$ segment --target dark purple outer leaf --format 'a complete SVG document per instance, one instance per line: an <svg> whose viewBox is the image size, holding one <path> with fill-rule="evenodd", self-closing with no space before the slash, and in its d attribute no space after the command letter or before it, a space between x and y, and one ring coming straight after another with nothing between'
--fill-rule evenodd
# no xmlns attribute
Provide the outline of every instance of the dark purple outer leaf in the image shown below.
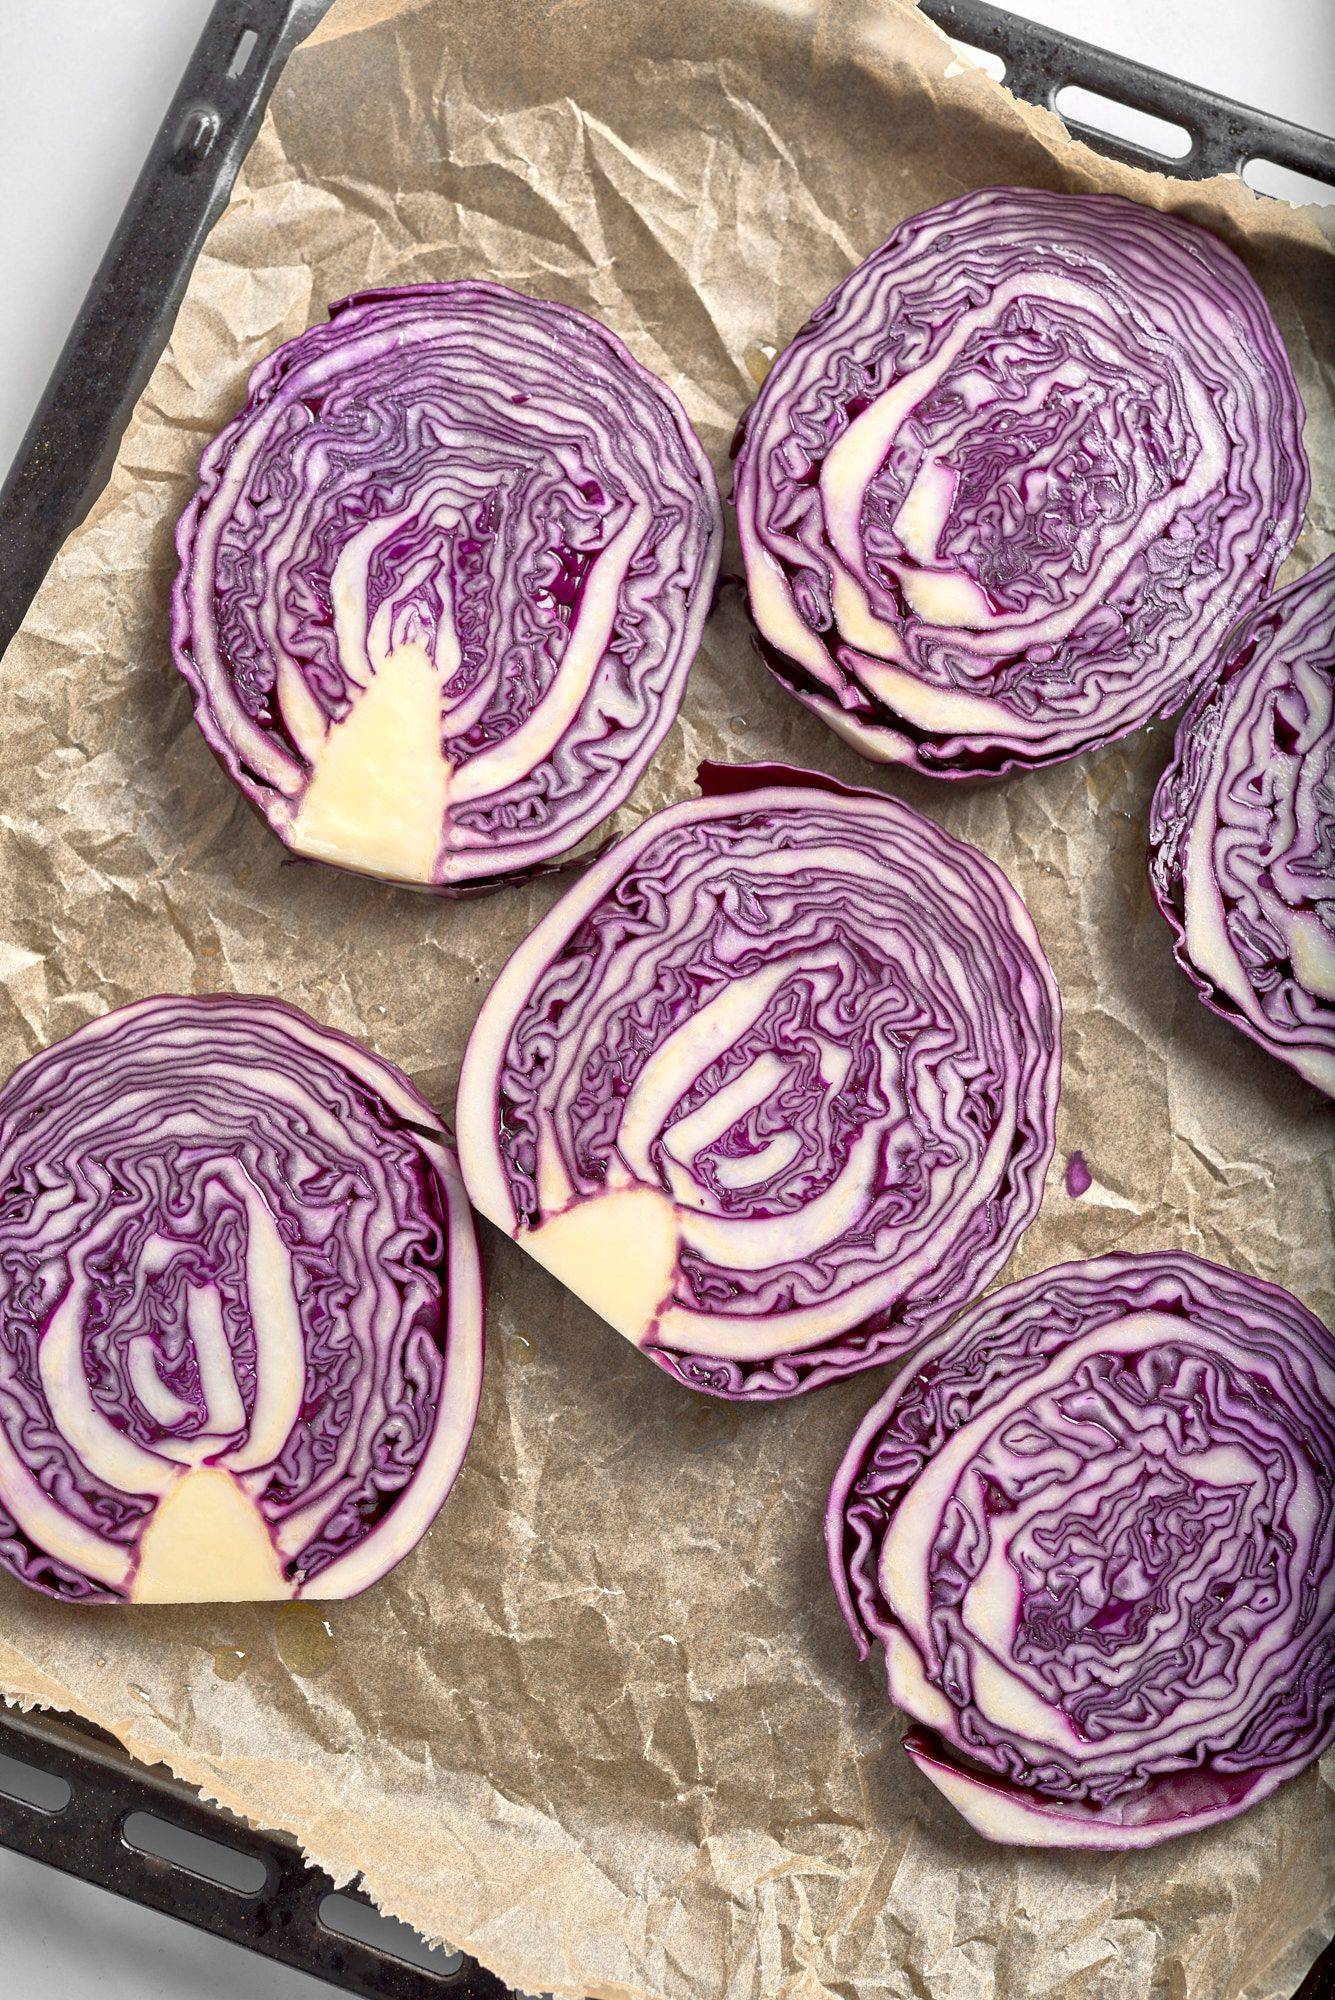
<svg viewBox="0 0 1335 2000"><path fill-rule="evenodd" d="M624 800L673 721L709 606L723 532L715 477L678 401L612 334L581 313L484 282L371 291L332 305L329 320L284 344L253 372L248 404L203 453L200 489L177 529L181 568L173 599L173 648L207 740L241 790L294 852L448 894L544 867L575 846Z"/></svg>
<svg viewBox="0 0 1335 2000"><path fill-rule="evenodd" d="M214 996L148 999L99 1018L24 1063L0 1090L0 1562L24 1582L66 1599L101 1602L178 1595L179 1568L164 1577L161 1525L209 1493L222 1502L241 1540L199 1540L182 1595L194 1598L351 1596L375 1581L417 1542L449 1491L470 1438L482 1376L482 1299L475 1235L456 1165L440 1120L402 1075L359 1046L273 999Z"/></svg>
<svg viewBox="0 0 1335 2000"><path fill-rule="evenodd" d="M1174 754L1156 792L1152 814L1151 883L1173 931L1175 955L1207 1004L1316 1086L1335 1097L1335 557L1330 557L1253 610L1227 638L1217 671L1178 725Z"/></svg>
<svg viewBox="0 0 1335 2000"><path fill-rule="evenodd" d="M1115 1848L1148 1845L1232 1816L1298 1772L1335 1740L1335 1339L1303 1305L1279 1288L1182 1253L1117 1255L1042 1271L976 1304L907 1368L862 1423L833 1485L826 1524L832 1579L861 1651L884 1647L892 1697L917 1720L905 1747L982 1833L1019 1844Z"/></svg>
<svg viewBox="0 0 1335 2000"><path fill-rule="evenodd" d="M985 776L1057 762L1177 709L1207 674L1226 629L1269 587L1298 533L1308 489L1300 399L1282 339L1263 296L1241 263L1212 234L1119 197L991 187L912 218L833 290L772 368L741 434L734 493L760 652L780 682L867 756L947 777Z"/></svg>

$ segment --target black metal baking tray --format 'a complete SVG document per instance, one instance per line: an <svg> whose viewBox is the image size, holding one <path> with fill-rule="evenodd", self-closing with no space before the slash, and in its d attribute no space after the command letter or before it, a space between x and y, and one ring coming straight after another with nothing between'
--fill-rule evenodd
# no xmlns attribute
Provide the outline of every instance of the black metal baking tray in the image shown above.
<svg viewBox="0 0 1335 2000"><path fill-rule="evenodd" d="M286 57L324 12L329 0L218 0L0 495L0 648L3 652L65 536L84 515L106 479L135 401L160 355L199 248L224 203ZM459 1953L435 1970L406 1964L389 1943L362 1941L333 1926L330 1877L304 1864L294 1843L225 1815L161 1772L146 1770L86 1724L0 1709L0 1776L0 1844L375 2000L516 2000L496 1977ZM1001 59L1008 88L1048 106L1072 84L1185 129L1191 148L1176 160L1069 119L1072 129L1112 157L1190 178L1235 170L1258 158L1335 185L1335 141L1088 44L1052 34L982 0L919 0L924 12L956 40ZM135 1814L210 1841L257 1869L250 1893L134 1844ZM1295 2000L1335 2000L1334 1945L1311 1971ZM15 1765L43 1775L46 1805L30 1802L43 1785L25 1786Z"/></svg>
<svg viewBox="0 0 1335 2000"><path fill-rule="evenodd" d="M212 1806L161 1770L137 1765L112 1739L74 1719L0 1709L0 1844L318 1977L368 2000L515 2000L509 1988L464 1954L439 1952L437 1969L414 1966L394 1953L421 1945L405 1927L386 1923L363 1897L337 1889L329 1875L305 1862L295 1842L256 1829Z"/></svg>

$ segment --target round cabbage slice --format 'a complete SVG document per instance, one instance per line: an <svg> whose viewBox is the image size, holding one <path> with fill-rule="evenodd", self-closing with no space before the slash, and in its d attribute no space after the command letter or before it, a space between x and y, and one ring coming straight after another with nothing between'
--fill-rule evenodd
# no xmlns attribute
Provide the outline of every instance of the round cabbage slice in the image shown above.
<svg viewBox="0 0 1335 2000"><path fill-rule="evenodd" d="M365 293L331 306L329 320L281 346L252 373L248 404L203 453L200 488L177 528L181 565L173 601L173 649L207 741L244 794L293 852L411 886L458 893L537 870L570 851L624 800L674 719L712 595L722 537L715 477L676 397L609 332L581 313L488 283L451 283Z"/></svg>
<svg viewBox="0 0 1335 2000"><path fill-rule="evenodd" d="M1059 1078L1059 993L1025 905L994 863L897 801L782 767L702 767L703 797L658 812L596 862L513 955L484 1004L465 1054L456 1118L462 1170L474 1204L654 1361L687 1386L734 1399L786 1397L904 1352L978 1291L1000 1267L1038 1207L1052 1147Z"/></svg>
<svg viewBox="0 0 1335 2000"><path fill-rule="evenodd" d="M865 755L949 778L1050 765L1179 708L1208 671L1225 631L1271 584L1300 527L1308 486L1299 396L1281 336L1261 292L1237 258L1210 233L1119 197L990 187L910 219L832 291L774 365L741 432L734 493L758 645L777 679Z"/></svg>
<svg viewBox="0 0 1335 2000"><path fill-rule="evenodd" d="M397 1070L277 1000L219 996L147 999L104 1016L26 1061L0 1090L0 1563L23 1582L64 1600L153 1602L352 1597L385 1574L429 1528L461 1467L477 1411L483 1360L482 1293L475 1233L455 1161L439 1118Z"/></svg>
<svg viewBox="0 0 1335 2000"><path fill-rule="evenodd" d="M1173 758L1160 783L1152 811L1151 883L1175 935L1174 954L1209 1006L1325 1092L1335 1096L1335 557L1330 557L1258 607L1234 629L1223 649L1217 677L1202 691L1179 725Z"/></svg>
<svg viewBox="0 0 1335 2000"><path fill-rule="evenodd" d="M904 1748L977 1831L1003 1843L1099 1849L1145 1847L1235 1816L1298 1772L1335 1740L1335 1339L1301 1303L1279 1288L1182 1253L1116 1255L1041 1271L975 1305L906 1369L859 1427L830 1493L826 1535L835 1588L862 1654L883 1647L892 1699L915 1719Z"/></svg>

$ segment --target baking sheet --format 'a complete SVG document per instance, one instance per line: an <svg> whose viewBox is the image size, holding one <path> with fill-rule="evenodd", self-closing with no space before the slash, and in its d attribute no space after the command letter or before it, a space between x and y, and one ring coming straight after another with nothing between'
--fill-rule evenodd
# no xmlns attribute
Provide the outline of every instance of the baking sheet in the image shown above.
<svg viewBox="0 0 1335 2000"><path fill-rule="evenodd" d="M380 1587L348 1605L70 1611L0 1578L0 1691L83 1713L259 1824L289 1829L340 1880L360 1871L377 1902L525 1986L575 1996L1073 1995L1265 2000L1291 1992L1331 1928L1335 1774L1312 1771L1242 1820L1193 1841L1120 1860L989 1849L910 1768L876 1671L857 1662L825 1578L819 1522L828 1483L855 1422L889 1377L881 1370L785 1405L738 1409L682 1392L490 1230L491 1331L481 1422L457 1490L425 1543ZM365 285L483 274L596 312L678 390L719 468L769 349L905 214L987 181L1120 190L1214 226L1248 258L1285 331L1308 408L1314 497L1295 569L1335 546L1330 215L1260 203L1236 182L1186 185L1105 162L971 69L907 6L687 0L508 0L466 13L436 0L342 0L290 65L89 522L68 542L0 669L0 1069L103 1009L155 990L276 992L374 1045L448 1111L465 1036L489 979L555 894L551 882L454 907L288 860L211 761L168 657L172 532L206 438L243 400L246 369L340 295ZM1181 1244L1284 1282L1331 1320L1331 1120L1315 1094L1203 1010L1178 972L1143 877L1144 824L1169 731L970 794L866 766L778 690L754 660L737 590L723 591L677 727L616 825L688 792L700 756L787 758L895 791L1001 861L1033 908L1067 1003L1064 1100L1046 1204L1006 1274L1109 1248ZM1081 1200L1063 1192L1064 1161L1078 1147L1095 1177Z"/></svg>

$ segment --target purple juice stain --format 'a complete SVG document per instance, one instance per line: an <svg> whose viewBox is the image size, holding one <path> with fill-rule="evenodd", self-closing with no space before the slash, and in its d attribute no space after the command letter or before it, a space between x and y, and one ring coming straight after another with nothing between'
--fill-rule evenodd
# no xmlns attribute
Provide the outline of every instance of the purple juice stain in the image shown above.
<svg viewBox="0 0 1335 2000"><path fill-rule="evenodd" d="M1065 1188L1068 1195L1077 1198L1084 1195L1093 1184L1093 1177L1083 1153L1077 1150L1070 1156L1065 1173Z"/></svg>

